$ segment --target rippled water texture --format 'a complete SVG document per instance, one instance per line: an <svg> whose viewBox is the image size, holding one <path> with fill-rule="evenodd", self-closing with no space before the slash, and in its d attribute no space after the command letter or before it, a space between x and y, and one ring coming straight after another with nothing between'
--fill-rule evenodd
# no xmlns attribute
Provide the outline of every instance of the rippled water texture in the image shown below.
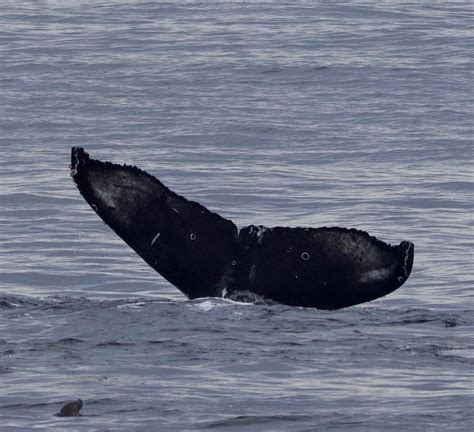
<svg viewBox="0 0 474 432"><path fill-rule="evenodd" d="M472 430L474 419L473 175L472 2L221 2L59 1L0 2L0 417L3 430L144 430L289 431ZM410 239L415 243L415 264L409 281L396 292L373 303L331 312L263 304L243 304L220 299L188 300L140 260L91 210L78 193L68 175L69 152L72 145L82 145L96 158L137 165L161 179L167 186L234 221L240 227L253 223L271 226L342 226L360 228L391 244ZM55 418L64 402L80 398L84 401L81 418Z"/></svg>

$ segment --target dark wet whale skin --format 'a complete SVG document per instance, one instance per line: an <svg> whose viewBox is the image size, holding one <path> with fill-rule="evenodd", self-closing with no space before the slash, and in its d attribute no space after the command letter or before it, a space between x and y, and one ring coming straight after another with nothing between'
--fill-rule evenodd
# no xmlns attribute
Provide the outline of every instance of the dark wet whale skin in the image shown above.
<svg viewBox="0 0 474 432"><path fill-rule="evenodd" d="M234 224L196 202L190 201L172 191L151 175L135 167L94 160L81 147L72 147L71 175L84 198L102 219L155 270L190 298L232 296L247 291L283 304L324 309L338 309L373 300L388 294L402 285L409 276L413 265L414 247L411 242L403 241L397 246L391 246L362 231L337 227L309 228L296 228L249 226L238 230Z"/></svg>

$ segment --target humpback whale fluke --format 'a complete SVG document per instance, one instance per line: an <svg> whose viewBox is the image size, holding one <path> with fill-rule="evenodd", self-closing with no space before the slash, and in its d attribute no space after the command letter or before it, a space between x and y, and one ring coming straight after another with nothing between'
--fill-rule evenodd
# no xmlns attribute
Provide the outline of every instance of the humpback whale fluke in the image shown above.
<svg viewBox="0 0 474 432"><path fill-rule="evenodd" d="M232 221L225 219L196 202L190 201L170 190L155 177L135 167L94 160L80 147L72 147L70 172L80 192L95 212L139 255L154 269L190 298L231 296L246 291L288 305L332 309L338 309L373 300L388 294L402 285L409 276L413 265L414 247L411 242L403 241L397 246L391 246L362 231L336 227L308 228L265 227L251 225L238 230Z"/></svg>

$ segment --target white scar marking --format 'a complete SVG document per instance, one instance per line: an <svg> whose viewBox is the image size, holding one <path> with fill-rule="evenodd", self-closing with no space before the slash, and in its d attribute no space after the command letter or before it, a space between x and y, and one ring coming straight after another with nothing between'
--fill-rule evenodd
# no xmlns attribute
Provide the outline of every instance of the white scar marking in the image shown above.
<svg viewBox="0 0 474 432"><path fill-rule="evenodd" d="M256 234L258 244L262 244L263 238L263 236L267 230L269 230L268 228L261 226L257 228L259 229L258 230ZM271 232L271 229L270 230Z"/></svg>
<svg viewBox="0 0 474 432"><path fill-rule="evenodd" d="M389 268L372 270L372 271L365 272L359 279L360 282L364 283L368 283L379 280L383 280L389 278L391 273L392 273L393 269L392 267Z"/></svg>
<svg viewBox="0 0 474 432"><path fill-rule="evenodd" d="M405 253L404 261L403 266L404 276L406 276L407 272L407 266L410 253L411 252L413 248L413 244L410 244L407 249ZM401 282L399 276L399 281Z"/></svg>
<svg viewBox="0 0 474 432"><path fill-rule="evenodd" d="M159 238L161 233L159 231L152 240L151 242L151 246L153 246L157 239Z"/></svg>

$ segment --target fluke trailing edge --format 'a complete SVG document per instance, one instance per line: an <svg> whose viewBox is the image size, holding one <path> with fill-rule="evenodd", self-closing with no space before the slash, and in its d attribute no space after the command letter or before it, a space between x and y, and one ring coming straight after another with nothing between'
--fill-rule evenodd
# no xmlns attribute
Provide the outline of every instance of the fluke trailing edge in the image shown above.
<svg viewBox="0 0 474 432"><path fill-rule="evenodd" d="M414 248L412 242L404 241L397 246L391 246L362 231L337 227L307 228L264 227L251 225L240 230L229 220L225 219L196 202L190 201L170 190L155 177L135 167L94 160L80 147L72 147L71 174L82 195L96 213L139 255L154 269L191 299L202 297L238 297L241 292L250 292L283 304L324 309L339 309L379 298L399 288L409 277L413 264Z"/></svg>

